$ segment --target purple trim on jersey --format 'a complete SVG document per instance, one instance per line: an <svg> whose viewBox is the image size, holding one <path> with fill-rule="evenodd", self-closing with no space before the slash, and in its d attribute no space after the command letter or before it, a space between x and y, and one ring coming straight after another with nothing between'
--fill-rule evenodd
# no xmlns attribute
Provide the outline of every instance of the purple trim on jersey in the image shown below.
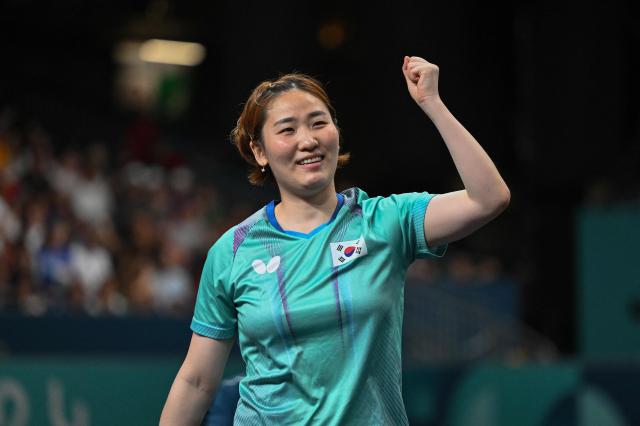
<svg viewBox="0 0 640 426"><path fill-rule="evenodd" d="M281 262L281 266L277 269L278 287L283 308L288 326L292 337L295 343L296 339L289 312L286 294L284 283L283 274L283 270L284 268Z"/></svg>
<svg viewBox="0 0 640 426"><path fill-rule="evenodd" d="M278 283L273 284L270 279L269 282L270 303L272 314L272 318L279 335L286 350L285 352L289 360L289 365L292 366L292 362L290 353L291 347L288 334L282 321L283 311L279 295L280 295Z"/></svg>
<svg viewBox="0 0 640 426"><path fill-rule="evenodd" d="M339 309L344 308L344 313L345 321L342 320L342 310L338 311L338 317L340 321L340 325L341 331L345 322L351 338L351 350L355 353L356 332L354 327L353 316L353 304L351 298L351 291L348 283L342 282L343 293L339 293L338 268L333 268L336 297L336 303ZM351 188L342 192L345 198L345 205L351 214L345 221L339 229L336 236L337 240L340 241L344 239L344 236L352 220L356 217L362 217L362 206L357 203L358 199L358 188ZM344 335L342 337L344 343Z"/></svg>
<svg viewBox="0 0 640 426"><path fill-rule="evenodd" d="M339 284L338 277L338 270L336 266L332 267L332 272L334 292L335 299L336 305L336 310L341 333L341 337L343 346L344 349L344 334L343 336L344 329L343 325L341 305Z"/></svg>
<svg viewBox="0 0 640 426"><path fill-rule="evenodd" d="M233 241L233 251L234 257L236 253L238 248L244 240L246 237L250 228L250 226L239 226L234 230Z"/></svg>
<svg viewBox="0 0 640 426"><path fill-rule="evenodd" d="M343 289L342 297L343 304L345 311L346 322L349 333L351 344L351 350L355 356L355 342L356 340L355 335L355 331L353 317L353 308L351 292L349 282L345 283L343 279L342 285Z"/></svg>
<svg viewBox="0 0 640 426"><path fill-rule="evenodd" d="M250 229L264 216L264 207L250 216L242 222L238 224L234 231L233 236L233 253L235 257L237 251L239 247L243 242L249 233Z"/></svg>

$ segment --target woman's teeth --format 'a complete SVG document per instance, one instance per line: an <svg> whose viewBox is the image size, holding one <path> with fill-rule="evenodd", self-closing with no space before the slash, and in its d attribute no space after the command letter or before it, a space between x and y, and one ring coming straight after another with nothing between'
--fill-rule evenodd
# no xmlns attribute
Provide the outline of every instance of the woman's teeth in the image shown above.
<svg viewBox="0 0 640 426"><path fill-rule="evenodd" d="M318 156L311 158L300 161L298 164L303 165L312 163L317 162L322 160L322 158L321 156Z"/></svg>

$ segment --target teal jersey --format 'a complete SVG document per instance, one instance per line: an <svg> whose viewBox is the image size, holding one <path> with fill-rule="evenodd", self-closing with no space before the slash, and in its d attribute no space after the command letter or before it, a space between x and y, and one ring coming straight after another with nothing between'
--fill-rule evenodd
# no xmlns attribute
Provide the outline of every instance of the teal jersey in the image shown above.
<svg viewBox="0 0 640 426"><path fill-rule="evenodd" d="M401 391L401 340L405 273L414 258L442 257L447 246L431 248L425 240L423 227L425 212L434 194L413 193L371 198L361 190L354 188L338 194L339 203L331 221L308 234L282 231L273 214L273 202L224 234L210 249L203 270L191 327L195 333L215 339L228 339L238 334L240 350L246 366L246 375L240 383L240 397L235 416L235 425L399 425L408 424Z"/></svg>

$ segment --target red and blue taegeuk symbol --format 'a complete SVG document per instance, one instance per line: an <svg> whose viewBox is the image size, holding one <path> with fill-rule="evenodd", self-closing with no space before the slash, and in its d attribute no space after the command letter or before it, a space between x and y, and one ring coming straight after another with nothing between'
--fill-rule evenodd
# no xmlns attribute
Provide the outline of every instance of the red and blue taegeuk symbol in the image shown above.
<svg viewBox="0 0 640 426"><path fill-rule="evenodd" d="M344 249L344 255L348 257L352 256L356 249L356 247L354 246L350 246Z"/></svg>

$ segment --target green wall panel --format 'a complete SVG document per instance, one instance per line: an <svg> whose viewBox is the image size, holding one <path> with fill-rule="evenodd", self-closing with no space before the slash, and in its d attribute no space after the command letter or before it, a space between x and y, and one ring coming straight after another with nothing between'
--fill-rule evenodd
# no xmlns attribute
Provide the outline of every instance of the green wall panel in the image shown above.
<svg viewBox="0 0 640 426"><path fill-rule="evenodd" d="M640 249L638 245L640 238L640 205L602 209L586 209L579 212L577 216L576 248L577 286L578 337L581 353L589 358L627 357L631 355L640 355ZM556 256L563 254L551 252L548 254Z"/></svg>

